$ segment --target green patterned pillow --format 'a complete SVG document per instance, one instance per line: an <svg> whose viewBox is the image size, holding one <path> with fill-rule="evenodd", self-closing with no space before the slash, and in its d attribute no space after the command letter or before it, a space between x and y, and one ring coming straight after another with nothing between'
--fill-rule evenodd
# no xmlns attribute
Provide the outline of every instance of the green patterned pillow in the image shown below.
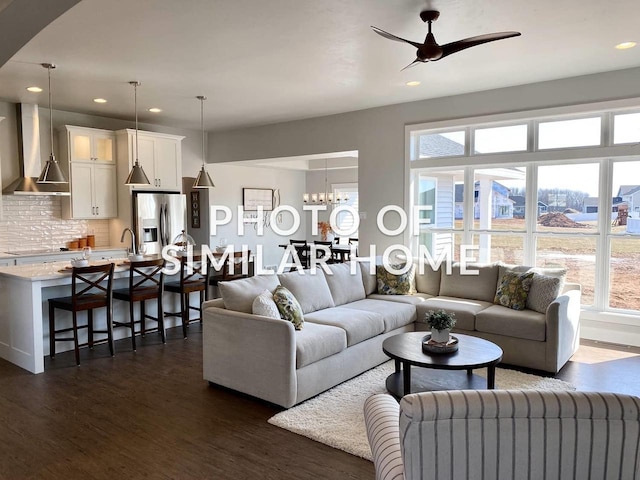
<svg viewBox="0 0 640 480"><path fill-rule="evenodd" d="M387 271L383 265L377 265L376 270L377 290L379 294L388 295L400 295L413 294L417 292L415 285L415 265L412 265L407 272L398 275ZM392 265L393 269L400 270L404 265Z"/></svg>
<svg viewBox="0 0 640 480"><path fill-rule="evenodd" d="M282 286L278 286L273 293L273 298L282 318L293 323L295 329L300 331L303 327L304 321L302 307L292 293L286 288Z"/></svg>
<svg viewBox="0 0 640 480"><path fill-rule="evenodd" d="M494 301L494 303L516 310L525 310L527 299L532 283L534 274L533 272L524 273L512 272L506 271L499 281Z"/></svg>

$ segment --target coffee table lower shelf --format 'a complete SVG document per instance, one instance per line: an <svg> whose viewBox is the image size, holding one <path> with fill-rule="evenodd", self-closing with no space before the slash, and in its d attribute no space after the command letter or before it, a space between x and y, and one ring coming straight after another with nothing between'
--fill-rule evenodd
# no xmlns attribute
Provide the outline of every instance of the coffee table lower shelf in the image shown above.
<svg viewBox="0 0 640 480"><path fill-rule="evenodd" d="M482 390L487 389L487 379L478 375L470 374L465 370L443 370L419 368L411 368L411 384L410 393L429 391L454 390ZM401 371L389 375L386 380L386 387L388 391L398 399L404 396L404 389L403 372Z"/></svg>

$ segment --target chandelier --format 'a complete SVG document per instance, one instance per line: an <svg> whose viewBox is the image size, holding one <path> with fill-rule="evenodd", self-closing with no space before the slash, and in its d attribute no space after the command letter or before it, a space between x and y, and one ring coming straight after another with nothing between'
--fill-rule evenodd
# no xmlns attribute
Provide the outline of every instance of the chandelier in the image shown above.
<svg viewBox="0 0 640 480"><path fill-rule="evenodd" d="M325 179L324 183L325 187L324 192L314 193L303 193L303 201L305 204L326 205L338 205L349 200L349 195L345 192L343 195L340 191L336 193L335 198L333 192L329 192L327 174L328 170L327 165L327 159L325 159Z"/></svg>

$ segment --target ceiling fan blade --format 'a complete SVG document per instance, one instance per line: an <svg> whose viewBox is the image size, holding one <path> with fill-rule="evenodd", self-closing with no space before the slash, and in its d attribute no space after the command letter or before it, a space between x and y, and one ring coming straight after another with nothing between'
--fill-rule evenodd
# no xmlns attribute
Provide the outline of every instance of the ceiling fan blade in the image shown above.
<svg viewBox="0 0 640 480"><path fill-rule="evenodd" d="M443 58L451 54L456 53L465 49L486 43L513 37L520 36L521 32L498 32L494 33L476 36L475 36L441 46L443 52L441 58Z"/></svg>
<svg viewBox="0 0 640 480"><path fill-rule="evenodd" d="M378 28L374 26L371 26L372 30L385 38L396 41L407 43L412 45L417 48L421 47L423 45L422 44L401 38L394 35Z"/></svg>
<svg viewBox="0 0 640 480"><path fill-rule="evenodd" d="M417 58L413 61L413 62L404 67L404 68L400 70L403 71L416 65L419 63L423 63L428 61L429 60L424 61Z"/></svg>

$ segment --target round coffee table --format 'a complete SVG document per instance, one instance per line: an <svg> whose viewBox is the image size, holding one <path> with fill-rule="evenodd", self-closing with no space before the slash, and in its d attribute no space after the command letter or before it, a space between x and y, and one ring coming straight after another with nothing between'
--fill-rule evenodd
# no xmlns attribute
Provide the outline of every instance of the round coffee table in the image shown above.
<svg viewBox="0 0 640 480"><path fill-rule="evenodd" d="M427 354L422 351L422 340L428 332L407 332L385 339L382 346L385 354L395 360L395 372L386 379L387 390L398 398L408 394L422 391L451 390L495 388L495 368L502 358L503 350L492 342L476 337L460 334L453 334L458 338L459 346L457 352L445 354ZM487 367L487 379L474 375L472 370ZM412 372L411 366L418 366L424 368Z"/></svg>

